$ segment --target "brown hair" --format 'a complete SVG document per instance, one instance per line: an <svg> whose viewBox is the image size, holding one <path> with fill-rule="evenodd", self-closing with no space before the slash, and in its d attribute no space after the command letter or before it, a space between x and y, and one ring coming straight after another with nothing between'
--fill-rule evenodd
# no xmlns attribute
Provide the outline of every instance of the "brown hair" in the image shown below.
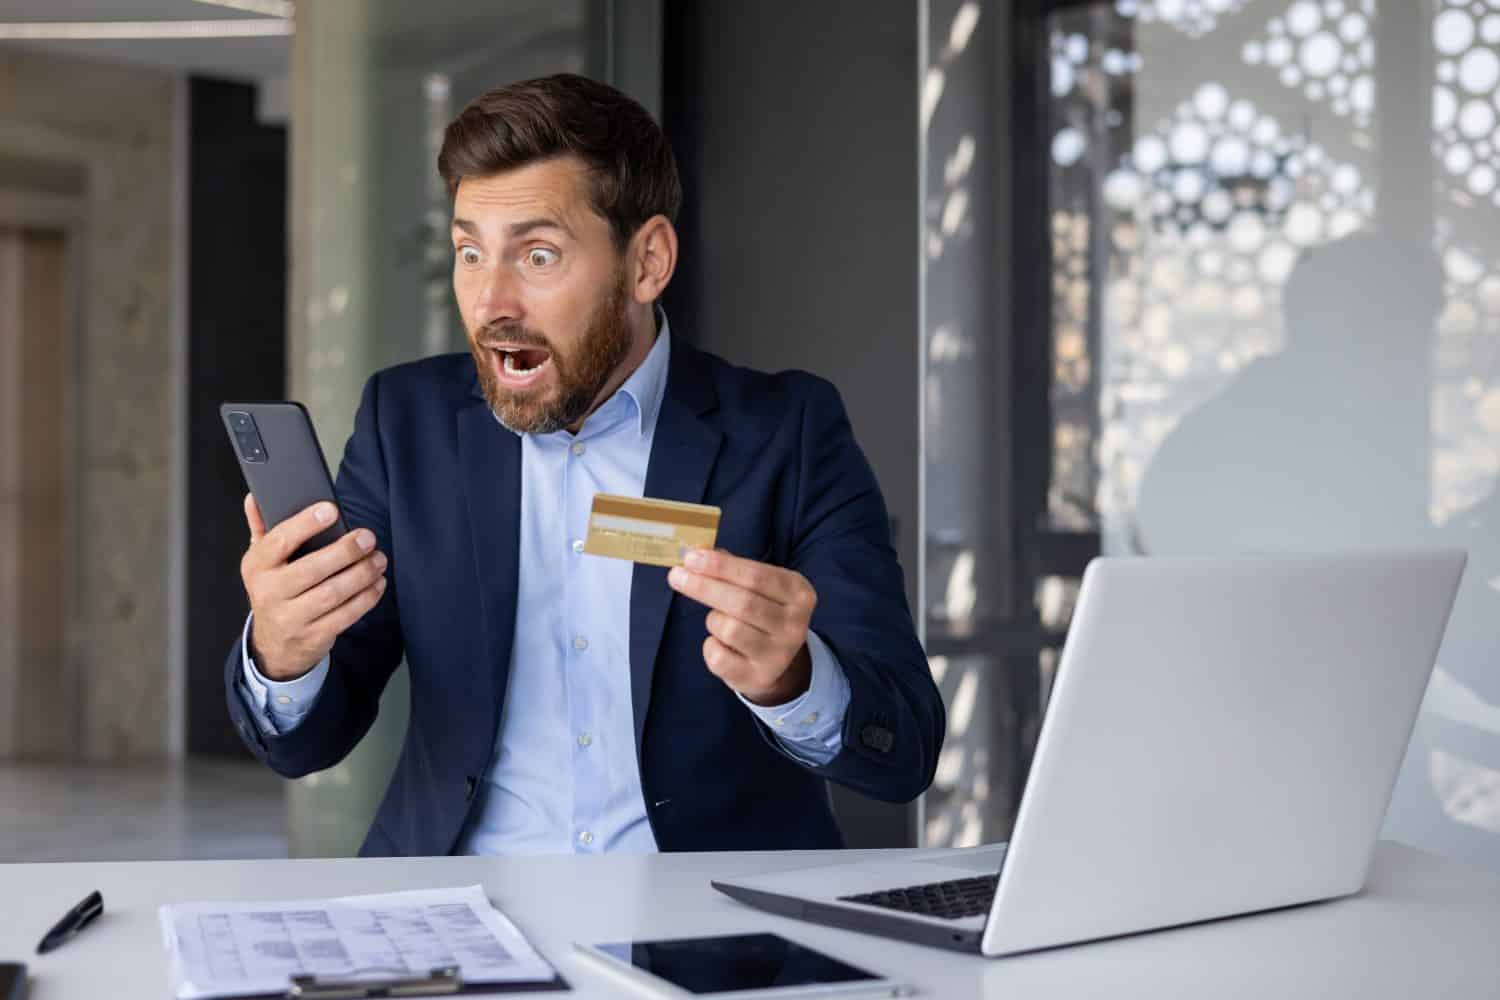
<svg viewBox="0 0 1500 1000"><path fill-rule="evenodd" d="M495 88L474 99L446 128L436 166L452 198L463 178L491 175L554 157L576 155L587 165L592 182L591 201L595 210L610 223L616 246L623 248L642 223L659 214L675 222L683 194L674 156L660 128L640 104L611 86L574 74L560 74Z"/></svg>

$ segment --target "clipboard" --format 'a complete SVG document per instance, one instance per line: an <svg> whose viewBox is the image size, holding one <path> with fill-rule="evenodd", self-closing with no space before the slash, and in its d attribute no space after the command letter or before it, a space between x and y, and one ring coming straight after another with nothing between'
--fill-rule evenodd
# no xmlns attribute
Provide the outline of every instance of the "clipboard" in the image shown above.
<svg viewBox="0 0 1500 1000"><path fill-rule="evenodd" d="M291 977L288 990L278 993L255 993L220 998L220 1000L363 1000L371 998L433 997L481 992L498 995L571 991L571 984L559 974L550 980L464 983L456 965L431 969L426 975L402 976L374 979L369 977L349 978L298 975Z"/></svg>
<svg viewBox="0 0 1500 1000"><path fill-rule="evenodd" d="M433 968L426 976L396 977L374 980L321 977L314 975L294 975L283 1000L364 1000L368 998L424 997L462 994L468 992L507 993L562 992L572 990L569 984L559 973L551 980L464 984L457 966Z"/></svg>

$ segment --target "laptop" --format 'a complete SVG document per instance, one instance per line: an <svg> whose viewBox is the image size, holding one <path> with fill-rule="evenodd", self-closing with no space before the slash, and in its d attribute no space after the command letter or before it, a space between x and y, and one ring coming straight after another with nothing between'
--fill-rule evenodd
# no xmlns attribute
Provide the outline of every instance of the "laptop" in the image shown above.
<svg viewBox="0 0 1500 1000"><path fill-rule="evenodd" d="M717 890L773 914L995 957L1344 896L1362 888L1391 793L1443 635L1466 557L1458 551L1409 551L1307 556L1212 559L1099 558L1086 572L1009 843L971 849L888 852L892 859L823 864L712 883Z"/></svg>

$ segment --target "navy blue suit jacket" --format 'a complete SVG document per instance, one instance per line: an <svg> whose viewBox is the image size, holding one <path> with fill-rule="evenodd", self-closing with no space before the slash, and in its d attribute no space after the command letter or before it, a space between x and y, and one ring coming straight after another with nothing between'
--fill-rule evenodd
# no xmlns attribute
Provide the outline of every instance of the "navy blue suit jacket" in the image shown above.
<svg viewBox="0 0 1500 1000"><path fill-rule="evenodd" d="M811 625L836 653L852 692L839 754L824 767L797 763L702 662L706 608L670 590L664 568L635 565L630 596L630 674L637 756L649 821L659 847L666 851L827 848L841 846L824 781L833 780L877 799L899 802L917 797L932 780L944 729L945 713L913 626L880 492L832 385L804 372L765 374L738 368L675 339L645 484L645 496L720 505L719 546L736 554L798 570L819 595ZM225 666L229 712L250 751L281 775L294 778L339 763L376 718L379 695L404 656L410 669L411 711L403 751L361 851L363 855L441 855L454 851L494 752L506 689L517 604L521 439L495 421L480 392L472 358L456 353L384 370L368 380L335 485L346 523L371 529L390 560L388 589L378 605L336 641L325 685L299 726L270 738L250 719L236 687L243 666L237 641Z"/></svg>

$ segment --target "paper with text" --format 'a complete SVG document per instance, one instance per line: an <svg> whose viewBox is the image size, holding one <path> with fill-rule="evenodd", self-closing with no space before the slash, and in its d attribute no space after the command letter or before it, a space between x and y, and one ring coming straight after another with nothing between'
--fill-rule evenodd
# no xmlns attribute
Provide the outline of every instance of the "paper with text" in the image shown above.
<svg viewBox="0 0 1500 1000"><path fill-rule="evenodd" d="M509 920L492 906L479 885L315 900L233 903L198 903L161 906L160 918L170 966L171 986L177 1000L285 993L292 975L311 974L324 977L383 979L425 975L437 967L458 966L465 984L497 984L552 980L556 973Z"/></svg>

